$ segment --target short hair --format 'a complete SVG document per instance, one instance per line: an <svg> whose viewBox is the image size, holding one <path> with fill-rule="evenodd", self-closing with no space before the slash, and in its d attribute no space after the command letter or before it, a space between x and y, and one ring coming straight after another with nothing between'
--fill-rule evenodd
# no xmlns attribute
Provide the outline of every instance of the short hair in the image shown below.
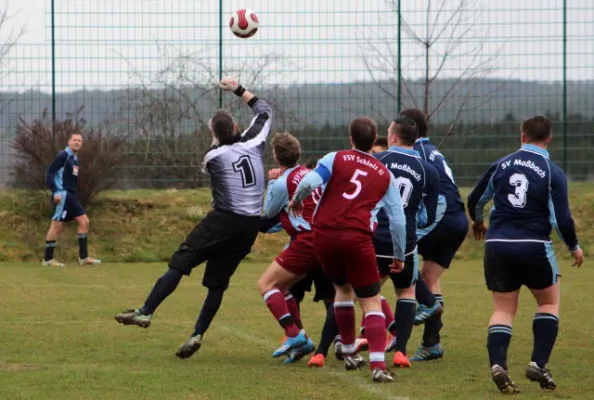
<svg viewBox="0 0 594 400"><path fill-rule="evenodd" d="M355 118L350 124L349 131L353 143L356 149L367 152L371 150L377 137L377 124L371 118L364 116Z"/></svg>
<svg viewBox="0 0 594 400"><path fill-rule="evenodd" d="M69 136L69 140L73 138L72 137L76 135L81 136L82 139L82 133L79 131L73 131L75 132L71 132Z"/></svg>
<svg viewBox="0 0 594 400"><path fill-rule="evenodd" d="M418 135L420 137L426 137L428 130L428 122L426 114L420 109L411 108L403 110L399 113L399 116L411 118L415 123L417 127Z"/></svg>
<svg viewBox="0 0 594 400"><path fill-rule="evenodd" d="M376 142L375 140L374 146L380 146L386 148L388 147L388 142L386 137L377 137Z"/></svg>
<svg viewBox="0 0 594 400"><path fill-rule="evenodd" d="M551 136L552 132L552 126L550 121L546 117L542 116L534 116L524 120L521 126L521 130L525 135L530 142L543 142Z"/></svg>
<svg viewBox="0 0 594 400"><path fill-rule="evenodd" d="M235 122L231 114L224 110L217 110L211 119L210 126L215 136L221 144L230 144L236 132Z"/></svg>
<svg viewBox="0 0 594 400"><path fill-rule="evenodd" d="M417 125L414 119L410 117L406 116L399 115L394 121L394 125L391 133L396 135L401 143L406 146L413 146L418 136L418 130Z"/></svg>
<svg viewBox="0 0 594 400"><path fill-rule="evenodd" d="M271 144L273 148L276 159L280 165L291 168L295 166L299 160L301 155L301 149L299 140L288 132L284 132L275 134L272 139Z"/></svg>
<svg viewBox="0 0 594 400"><path fill-rule="evenodd" d="M307 168L311 170L315 169L317 165L317 160L313 159L308 159L303 165Z"/></svg>

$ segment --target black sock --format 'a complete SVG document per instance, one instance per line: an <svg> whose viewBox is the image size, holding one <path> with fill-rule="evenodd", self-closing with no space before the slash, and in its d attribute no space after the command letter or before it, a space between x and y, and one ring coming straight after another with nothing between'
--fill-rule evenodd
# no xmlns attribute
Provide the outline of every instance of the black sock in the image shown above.
<svg viewBox="0 0 594 400"><path fill-rule="evenodd" d="M533 323L534 346L531 361L535 362L540 368L544 368L548 362L555 343L559 327L559 319L555 315L546 313L537 313L534 318Z"/></svg>
<svg viewBox="0 0 594 400"><path fill-rule="evenodd" d="M319 344L314 354L323 354L326 358L330 347L338 334L338 328L335 320L334 307L334 303L332 302L326 305L326 316L323 327Z"/></svg>
<svg viewBox="0 0 594 400"><path fill-rule="evenodd" d="M147 315L153 314L162 301L170 295L175 290L183 276L182 272L176 269L168 268L168 270L158 279L140 311L142 314Z"/></svg>
<svg viewBox="0 0 594 400"><path fill-rule="evenodd" d="M208 293L201 310L196 324L194 332L191 336L194 336L198 334L203 335L207 331L219 308L222 302L223 297L225 289L209 289Z"/></svg>
<svg viewBox="0 0 594 400"><path fill-rule="evenodd" d="M434 315L428 319L425 323L423 335L423 347L431 347L439 343L440 343L440 331L443 325L441 315ZM441 294L435 294L434 296L437 301L444 307L444 302Z"/></svg>
<svg viewBox="0 0 594 400"><path fill-rule="evenodd" d="M498 365L507 370L507 353L512 335L512 327L505 325L493 325L488 328L487 348L489 355L490 366Z"/></svg>
<svg viewBox="0 0 594 400"><path fill-rule="evenodd" d="M429 308L434 306L436 302L435 296L431 292L426 285L424 281L420 275L416 282L415 293L416 301L420 304Z"/></svg>
<svg viewBox="0 0 594 400"><path fill-rule="evenodd" d="M79 258L82 259L86 259L88 256L88 235L85 233L80 233L78 234L79 254Z"/></svg>
<svg viewBox="0 0 594 400"><path fill-rule="evenodd" d="M47 261L52 260L54 256L54 251L56 246L56 242L55 240L49 241L46 240L46 245L45 249L44 260Z"/></svg>
<svg viewBox="0 0 594 400"><path fill-rule="evenodd" d="M414 299L401 299L396 302L395 315L395 324L397 336L397 342L395 351L399 351L406 355L406 345L411 335L414 321L416 302Z"/></svg>

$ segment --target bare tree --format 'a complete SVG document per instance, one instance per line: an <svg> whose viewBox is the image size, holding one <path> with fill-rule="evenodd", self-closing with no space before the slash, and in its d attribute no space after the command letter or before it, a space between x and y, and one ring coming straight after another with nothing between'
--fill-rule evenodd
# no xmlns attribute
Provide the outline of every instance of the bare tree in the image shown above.
<svg viewBox="0 0 594 400"><path fill-rule="evenodd" d="M158 45L160 65L154 73L142 74L129 61L131 86L120 100L120 115L115 119L120 129L126 129L132 136L133 157L129 157L128 176L133 181L147 180L142 186L172 187L194 187L205 183L200 166L202 156L211 142L207 126L209 118L218 107L218 67L215 56L208 53L208 49L202 48L190 53L166 46ZM236 75L242 84L266 98L275 110L275 120L278 125L297 121L297 117L291 110L285 99L278 95L279 91L269 81L284 81L278 71L295 71L284 67L289 62L281 55L269 54L261 57L229 60L224 73ZM240 124L246 124L251 115L236 97L224 97L223 107L234 114Z"/></svg>
<svg viewBox="0 0 594 400"><path fill-rule="evenodd" d="M375 85L391 100L398 101L399 97L395 88L399 79L402 86L402 106L423 109L429 120L436 117L447 106L454 112L447 125L445 137L452 135L454 128L464 113L478 108L489 102L499 87L487 94L477 95L477 85L495 70L501 48L490 54L485 54L485 33L479 33L477 23L480 6L478 0L427 0L425 9L421 17L416 18L420 23L411 24L400 14L403 34L420 50L413 58L401 57L401 62L406 59L411 61L401 67L401 76L398 76L398 55L395 44L382 39L382 35L372 29L367 31L367 41L361 48L363 63ZM409 70L420 64L423 76L415 82L404 77ZM397 17L399 11L394 1L385 1ZM375 107L376 114L387 121L381 109ZM455 74L450 73L454 68L458 69Z"/></svg>

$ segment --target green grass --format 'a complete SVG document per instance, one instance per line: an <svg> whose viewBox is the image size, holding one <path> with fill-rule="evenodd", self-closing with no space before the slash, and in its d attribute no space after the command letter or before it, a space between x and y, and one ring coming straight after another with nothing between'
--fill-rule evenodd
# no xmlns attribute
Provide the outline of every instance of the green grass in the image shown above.
<svg viewBox="0 0 594 400"><path fill-rule="evenodd" d="M234 278L218 316L205 338L203 348L190 360L179 360L173 354L191 332L206 290L200 285L202 269L182 281L178 289L159 309L149 330L119 325L112 318L122 308L140 305L157 277L163 272L165 264L107 264L94 268L44 269L36 263L0 263L1 316L0 325L0 399L366 399L497 399L501 397L490 379L485 343L486 327L491 312L491 299L483 284L481 262L457 262L444 277L443 290L446 301L443 342L446 353L444 360L415 365L409 370L397 370L397 383L392 385L371 385L368 369L348 373L332 356L322 370L309 370L303 362L287 367L270 355L283 334L258 295L255 284L266 264L244 262ZM510 372L525 393L517 398L536 399L593 399L592 382L594 321L589 314L594 271L587 266L577 271L563 261L561 268L563 278L560 334L550 364L559 389L554 394L546 393L522 377L531 353L531 325L535 306L528 292L523 292L509 355ZM312 302L309 294L303 305L304 324L317 342L324 314L322 306ZM413 352L419 342L420 330L415 329L408 349ZM386 287L385 293L392 303L393 297Z"/></svg>
<svg viewBox="0 0 594 400"><path fill-rule="evenodd" d="M149 190L111 191L104 193L92 204L87 209L91 221L89 245L92 256L113 262L144 262L167 261L191 228L203 218L210 209L210 192L205 189L195 190ZM0 191L0 218L3 227L0 231L0 261L38 261L42 258L45 236L50 223L51 209L47 195L13 190ZM594 225L594 184L570 184L570 201L581 245L587 255L594 253L594 231L588 228ZM248 259L252 261L268 261L288 239L284 234L260 235ZM62 260L71 261L77 258L76 226L69 224L58 242L56 257ZM456 260L474 260L482 257L482 244L477 244L469 237L458 254ZM560 257L568 259L568 254L560 242L555 242ZM468 189L462 189L463 199L467 197Z"/></svg>

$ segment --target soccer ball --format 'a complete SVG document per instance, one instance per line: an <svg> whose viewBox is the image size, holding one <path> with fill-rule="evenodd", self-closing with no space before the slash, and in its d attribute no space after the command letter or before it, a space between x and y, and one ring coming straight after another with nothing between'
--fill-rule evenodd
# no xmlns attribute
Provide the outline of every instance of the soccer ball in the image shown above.
<svg viewBox="0 0 594 400"><path fill-rule="evenodd" d="M234 35L241 38L248 38L252 36L257 32L259 25L259 20L257 15L252 11L248 9L240 9L232 15L231 20L230 18L229 26Z"/></svg>

